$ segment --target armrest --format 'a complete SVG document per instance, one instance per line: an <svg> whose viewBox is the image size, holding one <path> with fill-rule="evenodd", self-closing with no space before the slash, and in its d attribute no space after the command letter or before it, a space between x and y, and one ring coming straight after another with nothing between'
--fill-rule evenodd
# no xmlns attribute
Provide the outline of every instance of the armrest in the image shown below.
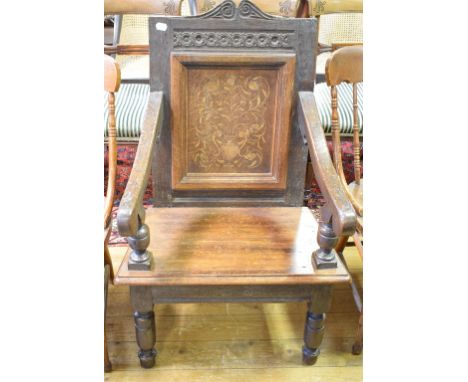
<svg viewBox="0 0 468 382"><path fill-rule="evenodd" d="M328 149L313 93L307 91L303 91L299 93L299 122L302 133L307 141L315 177L324 196L327 204L322 208L321 213L324 223L332 222L333 230L337 236L347 235L351 235L355 232L356 216L355 212L347 196L333 165Z"/></svg>
<svg viewBox="0 0 468 382"><path fill-rule="evenodd" d="M135 159L128 183L121 201L117 218L117 224L119 232L122 236L134 236L137 232L141 221L144 221L144 210L142 207L143 198L150 170L154 144L161 130L163 113L163 93L159 91L150 93L144 118L143 126Z"/></svg>

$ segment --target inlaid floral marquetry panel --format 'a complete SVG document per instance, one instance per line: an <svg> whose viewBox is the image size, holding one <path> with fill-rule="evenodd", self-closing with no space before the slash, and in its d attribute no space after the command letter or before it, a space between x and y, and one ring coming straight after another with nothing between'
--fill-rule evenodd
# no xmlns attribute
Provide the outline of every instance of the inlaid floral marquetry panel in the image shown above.
<svg viewBox="0 0 468 382"><path fill-rule="evenodd" d="M270 168L271 144L274 126L274 113L270 112L274 105L276 90L276 71L270 70L246 70L240 73L227 69L210 70L200 69L189 70L188 84L190 89L188 106L189 112L188 129L191 133L187 136L189 163L188 172L212 172L217 173L246 172L268 172Z"/></svg>
<svg viewBox="0 0 468 382"><path fill-rule="evenodd" d="M258 56L238 55L228 57L211 54L185 56L181 54L174 54L172 62L172 91L171 95L172 121L173 189L266 189L284 189L286 184L287 151L290 126L291 96L294 74L294 54Z"/></svg>

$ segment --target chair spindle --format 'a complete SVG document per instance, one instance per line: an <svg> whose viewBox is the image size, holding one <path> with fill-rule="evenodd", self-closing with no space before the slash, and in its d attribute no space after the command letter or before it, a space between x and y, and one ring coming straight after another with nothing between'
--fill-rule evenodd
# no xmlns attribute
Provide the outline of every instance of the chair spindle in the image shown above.
<svg viewBox="0 0 468 382"><path fill-rule="evenodd" d="M361 174L360 151L359 129L358 126L358 107L357 88L357 84L353 82L353 139L354 161L354 170L355 180L356 184L360 184Z"/></svg>
<svg viewBox="0 0 468 382"><path fill-rule="evenodd" d="M117 163L116 121L115 114L115 95L113 92L109 92L108 97L108 137L109 167L107 193L106 197L105 216L104 224L107 226L112 210L115 192L115 186Z"/></svg>

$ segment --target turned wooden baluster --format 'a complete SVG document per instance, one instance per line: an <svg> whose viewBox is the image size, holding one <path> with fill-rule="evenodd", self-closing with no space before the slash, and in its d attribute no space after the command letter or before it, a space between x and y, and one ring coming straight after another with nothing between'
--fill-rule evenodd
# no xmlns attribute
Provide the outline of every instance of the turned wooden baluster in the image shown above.
<svg viewBox="0 0 468 382"><path fill-rule="evenodd" d="M131 254L129 259L128 268L134 270L149 270L151 267L152 258L151 254L147 249L149 245L150 241L150 234L149 227L144 222L144 217L145 215L143 206L141 206L141 210L138 216L138 229L135 235L127 237L128 244L132 250Z"/></svg>
<svg viewBox="0 0 468 382"><path fill-rule="evenodd" d="M350 201L358 214L362 216L363 212L363 208L353 195L349 190L346 179L344 174L341 151L341 141L338 108L338 94L336 85L331 85L331 92L332 116L332 134L333 156L333 162L341 182ZM358 157L358 162L354 161L355 176L356 174L356 166L359 166L359 177L355 179L360 179L360 153L359 132L357 124L357 97L356 84L353 84L353 106L354 110L353 127L353 138L354 158ZM359 184L359 180L355 183Z"/></svg>
<svg viewBox="0 0 468 382"><path fill-rule="evenodd" d="M360 184L361 176L360 149L359 129L358 124L358 107L357 88L357 84L353 82L353 140L354 162L354 170L355 180L356 184Z"/></svg>

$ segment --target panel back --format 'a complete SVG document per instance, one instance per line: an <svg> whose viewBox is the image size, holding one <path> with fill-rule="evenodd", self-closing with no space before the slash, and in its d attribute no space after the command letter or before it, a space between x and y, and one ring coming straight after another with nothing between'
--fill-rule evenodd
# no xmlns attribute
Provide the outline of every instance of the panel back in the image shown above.
<svg viewBox="0 0 468 382"><path fill-rule="evenodd" d="M194 17L170 18L151 17L150 22L150 41L151 59L150 82L152 91L163 91L165 96L164 124L156 145L153 166L155 206L210 205L269 205L298 206L302 204L307 152L299 132L295 110L297 91L312 90L315 71L316 20L310 19L287 19L267 15L247 0L241 1L238 7L232 0L228 0L206 14Z"/></svg>

